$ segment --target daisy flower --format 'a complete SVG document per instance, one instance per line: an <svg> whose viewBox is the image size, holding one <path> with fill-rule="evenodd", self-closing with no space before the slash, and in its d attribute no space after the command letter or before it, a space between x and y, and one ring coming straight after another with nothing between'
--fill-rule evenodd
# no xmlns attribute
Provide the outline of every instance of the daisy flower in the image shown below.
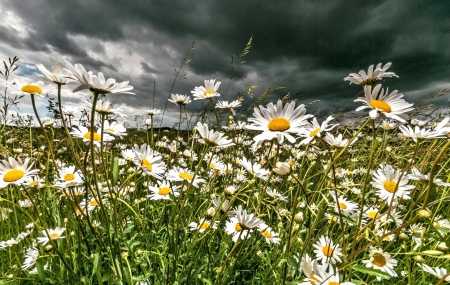
<svg viewBox="0 0 450 285"><path fill-rule="evenodd" d="M320 282L319 279L323 274L326 270L328 266L328 264L320 265L316 259L312 260L310 256L306 253L306 257L301 260L300 264L301 270L302 268L303 273L306 277L303 282L298 284L299 285L311 285L319 284L315 282Z"/></svg>
<svg viewBox="0 0 450 285"><path fill-rule="evenodd" d="M121 151L121 154L124 159L128 161L132 161L134 160L136 156L134 151L131 149L126 149Z"/></svg>
<svg viewBox="0 0 450 285"><path fill-rule="evenodd" d="M389 130L395 128L397 125L398 124L394 121L388 120L384 119L386 120L383 120L380 126L385 130Z"/></svg>
<svg viewBox="0 0 450 285"><path fill-rule="evenodd" d="M188 228L189 226L191 231L198 230L201 234L210 228L217 229L218 223L217 221L213 223L210 221L203 218L201 218L199 222L200 223L192 222L188 225Z"/></svg>
<svg viewBox="0 0 450 285"><path fill-rule="evenodd" d="M381 63L378 64L374 71L374 65L370 65L367 74L364 70L360 70L358 74L354 73L350 73L348 77L344 78L344 81L350 81L350 83L354 83L363 86L370 85L368 86L373 86L380 80L384 77L393 77L391 76L399 77L393 72L385 72L391 65L390 61L382 67Z"/></svg>
<svg viewBox="0 0 450 285"><path fill-rule="evenodd" d="M434 269L427 265L423 263L418 265L426 272L431 274L436 277L440 279L442 279L444 276L448 275L445 279L443 280L445 281L450 282L450 274L449 276L448 273L448 271L444 268L435 267Z"/></svg>
<svg viewBox="0 0 450 285"><path fill-rule="evenodd" d="M333 200L334 198L336 204L333 206L335 211L335 212L339 213L339 208L340 210L340 212L345 216L350 216L353 212L358 211L358 206L357 204L350 201L349 201L342 196L339 196L337 200L337 202L335 197L333 194Z"/></svg>
<svg viewBox="0 0 450 285"><path fill-rule="evenodd" d="M257 226L258 227L258 231L264 236L265 240L268 244L274 243L275 244L279 244L281 240L278 233L272 230L272 228L263 223L262 223Z"/></svg>
<svg viewBox="0 0 450 285"><path fill-rule="evenodd" d="M190 92L193 94L194 100L205 99L209 99L216 96L220 96L220 94L216 92L218 90L221 83L222 82L215 82L216 80L214 79L210 79L212 80L204 80L204 86L195 87L193 91Z"/></svg>
<svg viewBox="0 0 450 285"><path fill-rule="evenodd" d="M44 96L42 95L52 92L54 89L54 87L49 85L45 86L43 81L40 81L34 82L28 79L15 79L12 84L11 87L15 90L10 93L13 95L29 95L31 94L38 95L43 98Z"/></svg>
<svg viewBox="0 0 450 285"><path fill-rule="evenodd" d="M434 130L442 134L443 135L447 135L445 136L450 137L450 125L449 120L450 122L450 117L446 117L439 123L434 127Z"/></svg>
<svg viewBox="0 0 450 285"><path fill-rule="evenodd" d="M36 175L39 171L38 169L31 169L34 163L32 163L28 167L29 159L30 158L26 158L23 162L20 157L17 157L17 160L11 157L8 157L8 160L3 160L0 164L0 188L4 188L10 184L14 184L18 186L29 180L32 175Z"/></svg>
<svg viewBox="0 0 450 285"><path fill-rule="evenodd" d="M73 106L62 106L62 108L63 114L70 117L74 117L78 112L78 108Z"/></svg>
<svg viewBox="0 0 450 285"><path fill-rule="evenodd" d="M230 200L226 199L223 199L219 196L218 196L211 199L211 203L212 203L215 209L220 209L221 213L223 214L228 213L229 210L231 206L230 204ZM231 214L233 214L232 212Z"/></svg>
<svg viewBox="0 0 450 285"><path fill-rule="evenodd" d="M413 185L408 185L408 181L407 175L402 175L400 170L393 169L393 167L389 165L380 165L379 169L373 172L373 180L371 183L373 187L378 189L377 196L391 204L392 199L396 198L403 199L410 199L409 194L410 191L416 187Z"/></svg>
<svg viewBox="0 0 450 285"><path fill-rule="evenodd" d="M106 120L105 119L103 127L104 133L110 134L114 136L118 136L118 137L122 138L122 136L127 136L126 129L123 124L115 122L108 123L110 122Z"/></svg>
<svg viewBox="0 0 450 285"><path fill-rule="evenodd" d="M41 74L37 75L48 81L53 82L59 84L66 84L70 83L74 81L74 80L70 78L72 77L72 73L68 71L68 70L64 68L64 64L60 62L57 62L56 64L52 66L51 71L51 72L45 68L43 64L38 64L37 63L36 68Z"/></svg>
<svg viewBox="0 0 450 285"><path fill-rule="evenodd" d="M148 189L153 193L147 196L151 200L169 200L171 199L170 194L171 194L175 197L179 197L179 186L172 186L165 180L164 180L156 182L159 184L156 186L148 186Z"/></svg>
<svg viewBox="0 0 450 285"><path fill-rule="evenodd" d="M161 175L165 173L166 167L164 162L159 154L153 150L146 144L139 146L135 144L133 149L135 154L135 158L133 161L136 165L140 166L144 173L152 176L158 179L162 179Z"/></svg>
<svg viewBox="0 0 450 285"><path fill-rule="evenodd" d="M72 79L81 84L72 91L75 92L82 90L88 89L99 94L120 93L124 93L134 95L136 94L128 91L133 90L133 86L128 85L129 81L126 81L118 83L115 79L110 78L106 80L102 72L99 72L98 75L94 75L92 71L87 72L82 64L77 64L73 65L67 61L65 61L65 66L73 75Z"/></svg>
<svg viewBox="0 0 450 285"><path fill-rule="evenodd" d="M266 180L267 179L270 172L270 171L267 170L263 168L262 169L262 165L258 163L253 163L250 161L248 161L244 156L243 158L239 160L239 164L244 167L247 171L248 172L257 177L261 179ZM239 172L238 175L240 175Z"/></svg>
<svg viewBox="0 0 450 285"><path fill-rule="evenodd" d="M26 270L32 267L36 262L39 256L39 250L33 247L32 248L28 248L25 253L25 259L23 264L21 268L23 269L21 270Z"/></svg>
<svg viewBox="0 0 450 285"><path fill-rule="evenodd" d="M425 175L421 173L419 169L415 167L412 167L411 170L412 173L407 175L407 178L413 180L430 180L430 176L429 174ZM439 186L450 186L450 183L443 182L441 179L437 178L433 178L433 183Z"/></svg>
<svg viewBox="0 0 450 285"><path fill-rule="evenodd" d="M290 173L292 167L290 163L286 162L277 162L276 165L276 167L272 169L273 171L279 175L286 175Z"/></svg>
<svg viewBox="0 0 450 285"><path fill-rule="evenodd" d="M300 145L308 144L310 142L317 136L317 137L321 137L321 133L324 131L329 131L333 129L338 124L332 125L330 125L329 122L334 119L332 116L330 116L321 124L318 123L317 118L313 118L312 122L310 123L306 123L306 126L302 127L298 133L298 136L306 138L299 142L299 146Z"/></svg>
<svg viewBox="0 0 450 285"><path fill-rule="evenodd" d="M324 138L324 139L330 146L339 147L344 147L348 145L349 141L348 139L344 139L342 138L342 134L338 134L338 136L336 137L329 133L327 133ZM357 141L358 138L355 138L352 142L352 144Z"/></svg>
<svg viewBox="0 0 450 285"><path fill-rule="evenodd" d="M172 94L171 95L171 99L168 99L168 101L169 101L176 104L177 105L187 105L187 104L191 103L191 101L190 97L186 95Z"/></svg>
<svg viewBox="0 0 450 285"><path fill-rule="evenodd" d="M198 139L199 142L203 144L209 145L213 147L224 148L234 145L234 144L230 139L229 141L225 135L224 137L224 133L218 132L213 131L215 130L209 130L209 128L207 124L203 124L199 122L198 122L196 126L197 129L199 134L202 138Z"/></svg>
<svg viewBox="0 0 450 285"><path fill-rule="evenodd" d="M74 138L82 138L83 142L87 143L90 142L91 136L91 132L86 127L82 126L78 126L78 128L73 127L72 130L73 131L69 134L72 134ZM101 140L102 142L102 135L97 131L95 131L94 134L93 139L94 137L94 142L93 142L98 148L100 145ZM114 137L108 134L103 134L103 143L114 140Z"/></svg>
<svg viewBox="0 0 450 285"><path fill-rule="evenodd" d="M422 139L429 139L438 137L442 137L442 133L434 131L429 129L425 129L425 128L421 129L419 126L415 126L414 131L411 126L407 125L409 126L400 126L399 129L401 130L402 134L403 137L407 137L412 138L416 143L419 138Z"/></svg>
<svg viewBox="0 0 450 285"><path fill-rule="evenodd" d="M64 228L58 227L54 229L52 229L42 230L42 235L43 233L44 237L38 237L37 240L39 244L46 245L49 241L50 240L54 240L64 238L66 237L62 236L62 235L66 229Z"/></svg>
<svg viewBox="0 0 450 285"><path fill-rule="evenodd" d="M229 109L232 113L234 116L235 114L234 108L240 107L241 105L241 101L237 100L236 100L231 102L225 101L218 101L216 104L216 108L225 109Z"/></svg>
<svg viewBox="0 0 450 285"><path fill-rule="evenodd" d="M254 137L254 141L272 140L272 139L276 138L281 145L286 137L292 144L297 140L289 133L298 133L301 129L299 128L306 124L306 120L313 115L305 115L306 109L303 103L295 108L295 101L287 104L283 107L282 101L279 99L276 106L271 102L265 108L261 105L257 108L254 109L253 118L247 119L254 124L246 125L246 128L251 130L262 131L262 133Z"/></svg>
<svg viewBox="0 0 450 285"><path fill-rule="evenodd" d="M347 281L348 282L340 282L339 272L336 270L331 266L328 267L328 273L326 270L326 266L315 276L317 277L317 281L313 281L312 284L323 285L355 285L355 283Z"/></svg>
<svg viewBox="0 0 450 285"><path fill-rule="evenodd" d="M188 183L192 183L193 187L198 187L200 183L204 183L205 181L206 180L196 177L194 179L194 174L192 171L188 170L179 167L175 167L172 169L170 169L166 175L167 180L172 181L187 181Z"/></svg>
<svg viewBox="0 0 450 285"><path fill-rule="evenodd" d="M317 259L321 260L322 264L326 263L330 263L334 264L337 262L342 262L342 261L339 256L342 256L342 250L338 244L335 245L331 239L329 237L321 236L317 242L312 246L317 249L313 250L316 254Z"/></svg>
<svg viewBox="0 0 450 285"><path fill-rule="evenodd" d="M287 197L282 195L282 194L279 193L276 189L272 189L269 187L268 186L266 193L270 196L276 200L285 201L287 201Z"/></svg>
<svg viewBox="0 0 450 285"><path fill-rule="evenodd" d="M113 105L107 100L98 100L96 104L95 110L98 114L105 115L117 115L121 117L127 117L127 115L123 114L124 110L124 106L115 107L114 109ZM93 105L93 103L87 100L83 100L85 101L82 101L82 106L83 108L91 110Z"/></svg>
<svg viewBox="0 0 450 285"><path fill-rule="evenodd" d="M390 253L385 252L381 249L374 248L372 247L369 252L370 257L369 260L363 260L362 262L369 268L373 268L378 269L388 274L393 277L397 277L397 273L394 271L394 267L397 266L397 261L391 257Z"/></svg>
<svg viewBox="0 0 450 285"><path fill-rule="evenodd" d="M245 211L240 204L237 208L229 212L230 215L234 215L229 219L231 220L226 222L225 231L228 234L232 236L232 240L236 243L239 238L244 239L250 234L252 229L256 227L263 222L258 218L253 215L255 214L248 214L246 210Z"/></svg>
<svg viewBox="0 0 450 285"><path fill-rule="evenodd" d="M373 119L377 118L379 112L385 115L386 117L397 120L404 123L409 116L405 113L415 109L410 107L414 104L411 104L402 99L403 95L396 90L395 90L389 94L387 89L385 94L382 88L380 83L373 88L373 90L371 86L365 86L364 89L365 97L359 97L353 101L358 102L362 102L365 106L358 107L355 111L360 111L367 108L373 109L369 112L369 116ZM379 93L381 88L381 93Z"/></svg>
<svg viewBox="0 0 450 285"><path fill-rule="evenodd" d="M157 115L162 113L162 110L158 109L148 109L143 112L148 116L152 116Z"/></svg>

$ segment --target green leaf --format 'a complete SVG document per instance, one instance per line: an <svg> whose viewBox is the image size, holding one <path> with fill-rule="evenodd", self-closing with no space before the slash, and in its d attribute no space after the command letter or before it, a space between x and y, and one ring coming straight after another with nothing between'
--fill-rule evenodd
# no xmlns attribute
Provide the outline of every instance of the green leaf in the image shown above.
<svg viewBox="0 0 450 285"><path fill-rule="evenodd" d="M116 157L114 157L113 160L111 172L112 178L112 185L116 185L117 184L119 168L119 159Z"/></svg>
<svg viewBox="0 0 450 285"><path fill-rule="evenodd" d="M377 269L365 267L366 266L361 266L353 265L352 268L356 271L374 276L379 277L386 279L390 279L391 277L389 274Z"/></svg>

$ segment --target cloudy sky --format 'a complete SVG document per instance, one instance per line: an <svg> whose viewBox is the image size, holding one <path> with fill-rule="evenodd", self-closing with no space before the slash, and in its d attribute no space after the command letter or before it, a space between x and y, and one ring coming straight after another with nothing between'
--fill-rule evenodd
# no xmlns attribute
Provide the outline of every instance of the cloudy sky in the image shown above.
<svg viewBox="0 0 450 285"><path fill-rule="evenodd" d="M37 78L33 65L41 63L50 68L55 62L67 60L73 63L81 63L89 70L102 73L119 81L129 80L137 95L108 94L108 99L116 105L126 104L129 124L144 110L152 107L153 82L156 81L155 107L164 109L174 78L174 70L179 68L191 47L195 42L191 61L182 67L182 73L188 74L174 86L172 93L187 94L196 86L202 85L204 79L216 79L222 83L220 92L224 98L229 80L233 76L225 98L232 101L250 85L259 86L252 92L257 96L269 88L285 87L269 95L269 101L274 101L290 92L291 98L306 104L314 100L321 100L307 107L311 113L320 109L322 114L334 109L355 110L353 101L361 88L342 80L350 73L365 69L372 64L392 62L391 68L400 78L387 78L382 85L405 94L406 101L413 102L433 91L450 88L450 23L448 14L450 4L448 0L421 1L417 0L369 1L336 0L330 1L263 1L259 0L202 1L100 0L96 1L82 0L0 0L0 60L15 56L20 58L18 76ZM73 84L64 88L63 105L78 105L80 101L89 97L88 93L72 93ZM253 41L250 51L233 70L231 59L241 53L252 35ZM178 109L169 104L163 125L170 126L176 121ZM23 98L19 106L23 114L31 113L29 98ZM40 115L47 116L44 98L38 102ZM448 95L432 102L440 105L448 105ZM201 101L188 106L193 113L201 107Z"/></svg>

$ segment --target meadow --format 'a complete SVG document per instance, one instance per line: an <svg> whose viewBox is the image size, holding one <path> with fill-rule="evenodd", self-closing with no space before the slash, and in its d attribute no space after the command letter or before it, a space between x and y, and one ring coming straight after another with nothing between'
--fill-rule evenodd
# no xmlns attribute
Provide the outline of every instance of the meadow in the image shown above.
<svg viewBox="0 0 450 285"><path fill-rule="evenodd" d="M408 102L408 98L397 91L389 92L385 84L396 77L389 64L373 66L347 76L344 80L361 86L358 111L364 111L363 117L340 121L338 114L319 118L308 112L306 102L292 100L288 96L270 101L267 91L259 96L248 94L230 102L221 100L221 84L218 79L206 80L188 95L170 94L168 104L175 104L180 111L179 123L173 128L161 129L155 121L163 119L164 110L149 106L142 129L127 129L121 120L124 110L108 102L109 96L133 96L130 83L106 79L103 74L85 70L81 64L57 63L49 70L41 64L36 67L43 81L35 81L13 76L18 58L7 61L2 74L7 85L3 94L0 177L0 284L311 284L315 285L384 284L441 284L450 282L449 223L450 150L450 109L444 106L431 109ZM35 96L48 95L55 98L53 107L59 118L40 119L36 113L33 119L14 126L7 124L8 109L29 101L36 111ZM73 92L88 89L92 94L91 100L82 103L78 109L65 106L60 87L67 84L74 87ZM186 108L194 100L204 100L206 108L189 126ZM238 112L244 105L252 107L252 113ZM446 89L433 96L448 96Z"/></svg>

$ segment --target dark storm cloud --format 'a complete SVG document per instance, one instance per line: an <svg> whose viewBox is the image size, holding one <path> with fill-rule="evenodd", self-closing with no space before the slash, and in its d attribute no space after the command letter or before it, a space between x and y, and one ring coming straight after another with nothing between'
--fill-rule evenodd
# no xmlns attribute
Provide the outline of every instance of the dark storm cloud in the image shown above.
<svg viewBox="0 0 450 285"><path fill-rule="evenodd" d="M344 107L348 109L354 108L353 101L361 90L359 86L349 84L343 80L349 73L367 69L370 64L393 62L390 70L399 75L400 79L388 79L384 82L392 90L397 89L405 94L422 90L429 89L430 85L450 81L450 52L447 46L450 41L450 23L447 15L450 5L446 0L429 2L423 1L263 1L257 0L243 1L87 1L25 0L21 1L2 1L3 8L12 10L29 24L33 31L24 39L19 39L12 34L0 30L0 36L17 48L35 51L54 51L84 65L89 69L107 72L113 77L131 81L138 95L118 98L118 102L139 106L141 101L138 96L151 97L154 76L158 78L156 90L158 107L163 107L173 80L173 70L179 66L191 44L195 42L193 60L184 71L189 72L188 79L181 85L176 85L173 93L189 94L193 87L202 84L203 79L216 78L222 82L222 90L226 89L229 77L241 74L239 78L233 79L227 98L232 99L250 83L259 86L255 93L259 94L269 87L285 86L268 98L273 100L289 93L298 94L290 98L305 102L320 99L321 101L311 106L312 110ZM121 70L121 66L94 58L88 53L88 49L101 53L106 52L102 41L109 41L119 45L135 43L152 44L152 49L136 49L133 53L146 54L167 54L167 66L159 69L153 65L150 59L138 62L136 67L144 73L138 77L129 78ZM253 43L244 65L236 66L233 74L230 58L240 52L253 34ZM77 40L77 35L97 39L97 44L88 46ZM165 47L175 50L179 58L175 59Z"/></svg>

